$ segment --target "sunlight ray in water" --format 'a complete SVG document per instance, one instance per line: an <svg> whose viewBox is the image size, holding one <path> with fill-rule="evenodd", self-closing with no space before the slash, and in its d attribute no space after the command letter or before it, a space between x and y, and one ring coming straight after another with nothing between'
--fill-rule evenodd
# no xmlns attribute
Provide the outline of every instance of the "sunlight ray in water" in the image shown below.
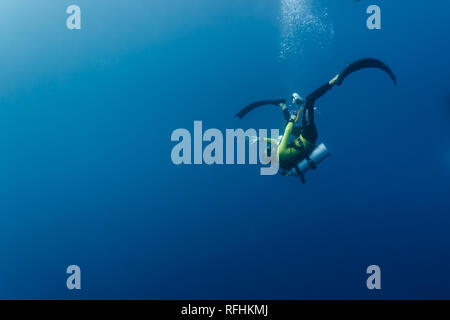
<svg viewBox="0 0 450 320"><path fill-rule="evenodd" d="M327 11L325 7L319 10L313 9L312 0L281 0L281 39L280 58L282 59L292 55L302 55L304 52L304 46L308 41L322 47L334 37L335 32L332 24L326 21L327 17Z"/></svg>

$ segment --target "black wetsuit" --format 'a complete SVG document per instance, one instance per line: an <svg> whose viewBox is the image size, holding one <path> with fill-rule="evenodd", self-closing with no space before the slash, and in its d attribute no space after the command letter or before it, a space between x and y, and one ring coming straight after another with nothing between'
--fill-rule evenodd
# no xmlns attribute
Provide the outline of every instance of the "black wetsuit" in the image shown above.
<svg viewBox="0 0 450 320"><path fill-rule="evenodd" d="M309 142L314 145L317 140L318 136L318 132L314 122L314 106L316 101L332 88L332 84L326 83L307 96L305 103L305 109L302 116L302 127L294 127L292 134L297 137L301 136ZM290 121L289 120L291 116L287 108L283 110L284 116L286 121Z"/></svg>

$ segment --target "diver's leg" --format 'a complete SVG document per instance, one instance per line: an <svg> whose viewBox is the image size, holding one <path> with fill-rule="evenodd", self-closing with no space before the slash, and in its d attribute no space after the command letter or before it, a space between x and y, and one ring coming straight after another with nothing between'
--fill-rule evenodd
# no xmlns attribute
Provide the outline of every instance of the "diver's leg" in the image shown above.
<svg viewBox="0 0 450 320"><path fill-rule="evenodd" d="M337 76L329 82L323 85L307 96L305 104L305 109L303 113L302 120L302 132L301 136L309 142L313 144L316 142L318 135L317 129L314 122L314 109L315 101L321 97L333 87L335 80L336 82Z"/></svg>
<svg viewBox="0 0 450 320"><path fill-rule="evenodd" d="M315 102L332 88L335 80L334 79L329 82L323 85L307 96L305 104L305 108L308 109L313 109L314 107Z"/></svg>
<svg viewBox="0 0 450 320"><path fill-rule="evenodd" d="M310 109L305 109L303 114L302 125L301 137L302 137L314 145L318 137L318 132L314 122L314 109L312 108Z"/></svg>

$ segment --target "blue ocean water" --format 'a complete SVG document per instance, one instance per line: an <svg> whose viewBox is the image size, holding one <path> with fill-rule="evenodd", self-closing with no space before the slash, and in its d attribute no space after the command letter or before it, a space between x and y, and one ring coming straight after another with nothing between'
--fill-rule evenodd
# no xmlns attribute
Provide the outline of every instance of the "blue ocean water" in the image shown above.
<svg viewBox="0 0 450 320"><path fill-rule="evenodd" d="M450 3L446 1L258 0L196 1L2 0L0 6L1 71L0 86L0 298L9 299L409 299L450 298L450 196L450 134L448 18ZM233 114L254 100L288 97L294 90L306 95L340 71L346 64L363 57L376 57L388 63L396 74L399 84L396 88L385 74L376 70L360 71L318 101L316 121L321 141L325 142L333 155L317 170L308 174L305 186L296 179L260 175L257 166L175 166L171 160L171 132L178 128L192 129L194 120L202 120L204 128L282 128L281 114L273 108L261 109L240 122ZM66 266L78 264L82 271L82 291L66 289ZM378 264L382 271L382 291L366 289L366 266ZM66 8L73 3L82 9L82 30L66 29ZM366 8L371 4L378 4L382 11L382 30L368 30Z"/></svg>

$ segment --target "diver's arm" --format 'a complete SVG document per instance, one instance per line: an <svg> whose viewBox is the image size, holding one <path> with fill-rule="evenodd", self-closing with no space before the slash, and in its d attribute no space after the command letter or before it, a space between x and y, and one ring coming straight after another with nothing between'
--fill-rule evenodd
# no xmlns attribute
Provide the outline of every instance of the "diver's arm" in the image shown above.
<svg viewBox="0 0 450 320"><path fill-rule="evenodd" d="M269 144L277 144L278 142L278 140L277 139L269 138L262 138L261 136L260 140L261 139Z"/></svg>
<svg viewBox="0 0 450 320"><path fill-rule="evenodd" d="M258 141L262 142L266 142L268 144L278 144L278 140L276 139L268 138L264 137L250 136L246 136L247 141L251 144L257 143Z"/></svg>
<svg viewBox="0 0 450 320"><path fill-rule="evenodd" d="M288 108L287 107L285 103L281 103L280 106L282 110L283 114L284 117L286 122L288 122L291 116L291 115Z"/></svg>

